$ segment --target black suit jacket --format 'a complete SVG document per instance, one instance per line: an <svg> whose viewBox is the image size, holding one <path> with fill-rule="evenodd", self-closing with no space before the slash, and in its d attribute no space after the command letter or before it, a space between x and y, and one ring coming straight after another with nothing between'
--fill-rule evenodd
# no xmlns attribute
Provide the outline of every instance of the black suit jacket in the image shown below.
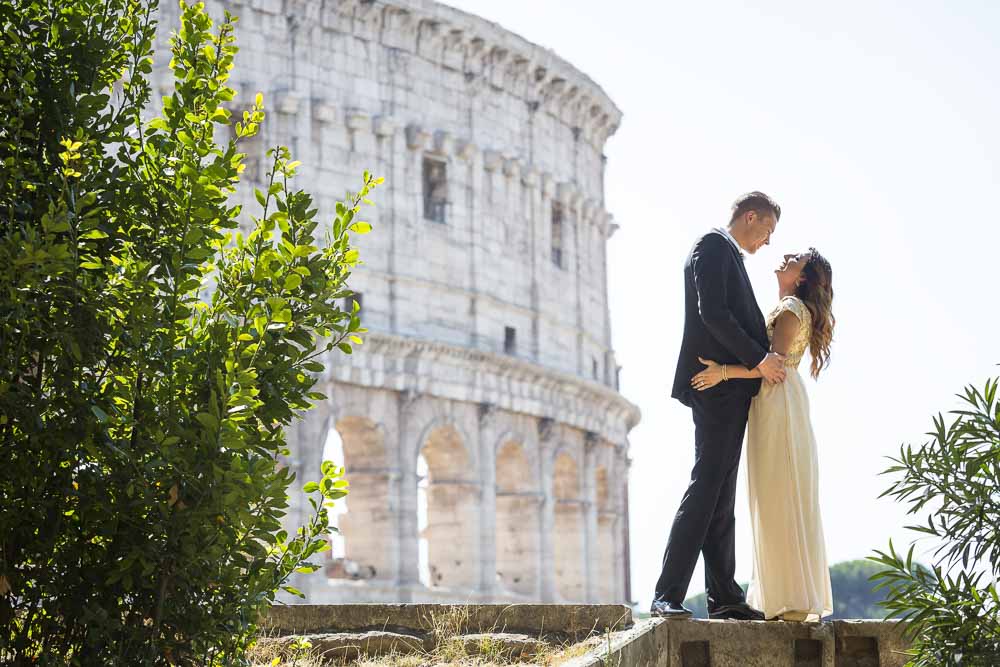
<svg viewBox="0 0 1000 667"><path fill-rule="evenodd" d="M672 393L673 397L690 407L694 390L690 385L691 378L705 368L698 360L698 356L726 364L741 364L750 369L754 368L765 358L770 347L764 319L757 302L740 254L730 241L717 230L706 234L696 242L685 263L685 320L683 336ZM758 393L762 381L742 379L721 383L703 393L706 399L728 395L733 392L744 392L751 396Z"/></svg>

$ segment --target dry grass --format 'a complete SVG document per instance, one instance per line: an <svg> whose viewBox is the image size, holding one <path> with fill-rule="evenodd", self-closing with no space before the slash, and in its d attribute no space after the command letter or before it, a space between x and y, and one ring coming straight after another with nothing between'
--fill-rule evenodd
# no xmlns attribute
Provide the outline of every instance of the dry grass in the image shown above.
<svg viewBox="0 0 1000 667"><path fill-rule="evenodd" d="M350 665L354 667L506 667L512 665L543 667L555 667L575 658L582 656L600 646L606 639L602 636L593 636L578 642L542 635L535 637L544 644L533 656L520 659L511 655L505 644L489 636L490 633L502 633L506 629L494 627L488 630L473 651L469 651L463 641L450 641L461 637L468 628L469 610L463 606L455 606L442 613L433 614L429 620L435 649L416 653L392 653L375 657L322 659L311 654L307 642L303 641L296 646L277 647L272 644L259 645L250 655L253 667L337 667Z"/></svg>
<svg viewBox="0 0 1000 667"><path fill-rule="evenodd" d="M477 654L471 655L463 650L462 645L455 643L447 643L432 651L413 654L392 653L376 657L363 657L357 660L322 660L305 652L279 650L272 646L256 648L250 657L254 667L325 667L350 665L357 667L506 667L513 665L544 667L555 667L573 659L584 655L599 645L603 639L597 637L576 643L548 644L530 659L522 660L505 655L502 646L498 643L494 645L488 637L481 641Z"/></svg>

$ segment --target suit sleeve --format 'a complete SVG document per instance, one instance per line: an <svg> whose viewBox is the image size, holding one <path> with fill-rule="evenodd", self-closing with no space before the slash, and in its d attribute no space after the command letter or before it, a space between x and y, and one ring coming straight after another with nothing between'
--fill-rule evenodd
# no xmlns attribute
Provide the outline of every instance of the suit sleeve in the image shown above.
<svg viewBox="0 0 1000 667"><path fill-rule="evenodd" d="M747 368L754 369L769 353L743 329L728 307L727 288L730 271L734 269L734 258L726 240L720 236L713 234L702 239L693 252L692 265L700 315L707 329L722 345L736 356Z"/></svg>

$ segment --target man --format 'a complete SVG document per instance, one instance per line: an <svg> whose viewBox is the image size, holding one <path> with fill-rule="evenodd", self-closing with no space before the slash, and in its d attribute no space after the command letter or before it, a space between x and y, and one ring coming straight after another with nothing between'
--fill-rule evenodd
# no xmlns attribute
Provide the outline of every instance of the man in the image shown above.
<svg viewBox="0 0 1000 667"><path fill-rule="evenodd" d="M784 381L784 357L771 352L765 323L743 263L743 251L752 255L769 242L780 217L780 207L763 192L751 192L734 202L729 226L708 232L696 242L685 263L685 325L672 396L691 409L695 426L695 462L687 489L673 523L651 609L652 615L679 618L691 616L691 611L682 606L700 551L704 556L707 603L710 619L764 620L763 614L746 604L743 589L735 582L735 521L734 510L737 475L751 399L759 390L761 380L738 380L723 382L704 392L693 391L690 379L704 368L698 357L759 369L766 382Z"/></svg>

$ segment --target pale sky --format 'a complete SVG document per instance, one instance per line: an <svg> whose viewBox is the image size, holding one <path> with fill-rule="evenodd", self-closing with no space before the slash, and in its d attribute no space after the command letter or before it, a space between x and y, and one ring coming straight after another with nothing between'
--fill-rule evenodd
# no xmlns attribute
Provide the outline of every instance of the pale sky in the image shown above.
<svg viewBox="0 0 1000 667"><path fill-rule="evenodd" d="M759 188L777 199L784 213L771 245L746 261L763 311L775 302L774 270L781 254L814 245L831 261L834 273L836 327L832 368L808 387L820 453L821 500L830 564L863 556L907 536L902 508L877 497L888 481L878 475L902 442L922 443L934 413L958 407L954 394L970 381L979 384L997 372L997 259L1000 183L1000 4L986 1L925 2L847 1L835 3L760 0L752 7L738 1L450 0L452 5L484 17L558 53L598 82L625 113L621 128L607 145L607 204L621 228L609 243L610 297L614 343L622 368L622 393L642 409L644 419L631 435L631 537L634 599L648 608L669 528L694 462L690 411L668 397L682 328L682 263L696 236L727 221L729 203L740 193ZM737 498L739 580L751 576L750 539L744 483ZM699 564L688 594L702 592L704 578Z"/></svg>

